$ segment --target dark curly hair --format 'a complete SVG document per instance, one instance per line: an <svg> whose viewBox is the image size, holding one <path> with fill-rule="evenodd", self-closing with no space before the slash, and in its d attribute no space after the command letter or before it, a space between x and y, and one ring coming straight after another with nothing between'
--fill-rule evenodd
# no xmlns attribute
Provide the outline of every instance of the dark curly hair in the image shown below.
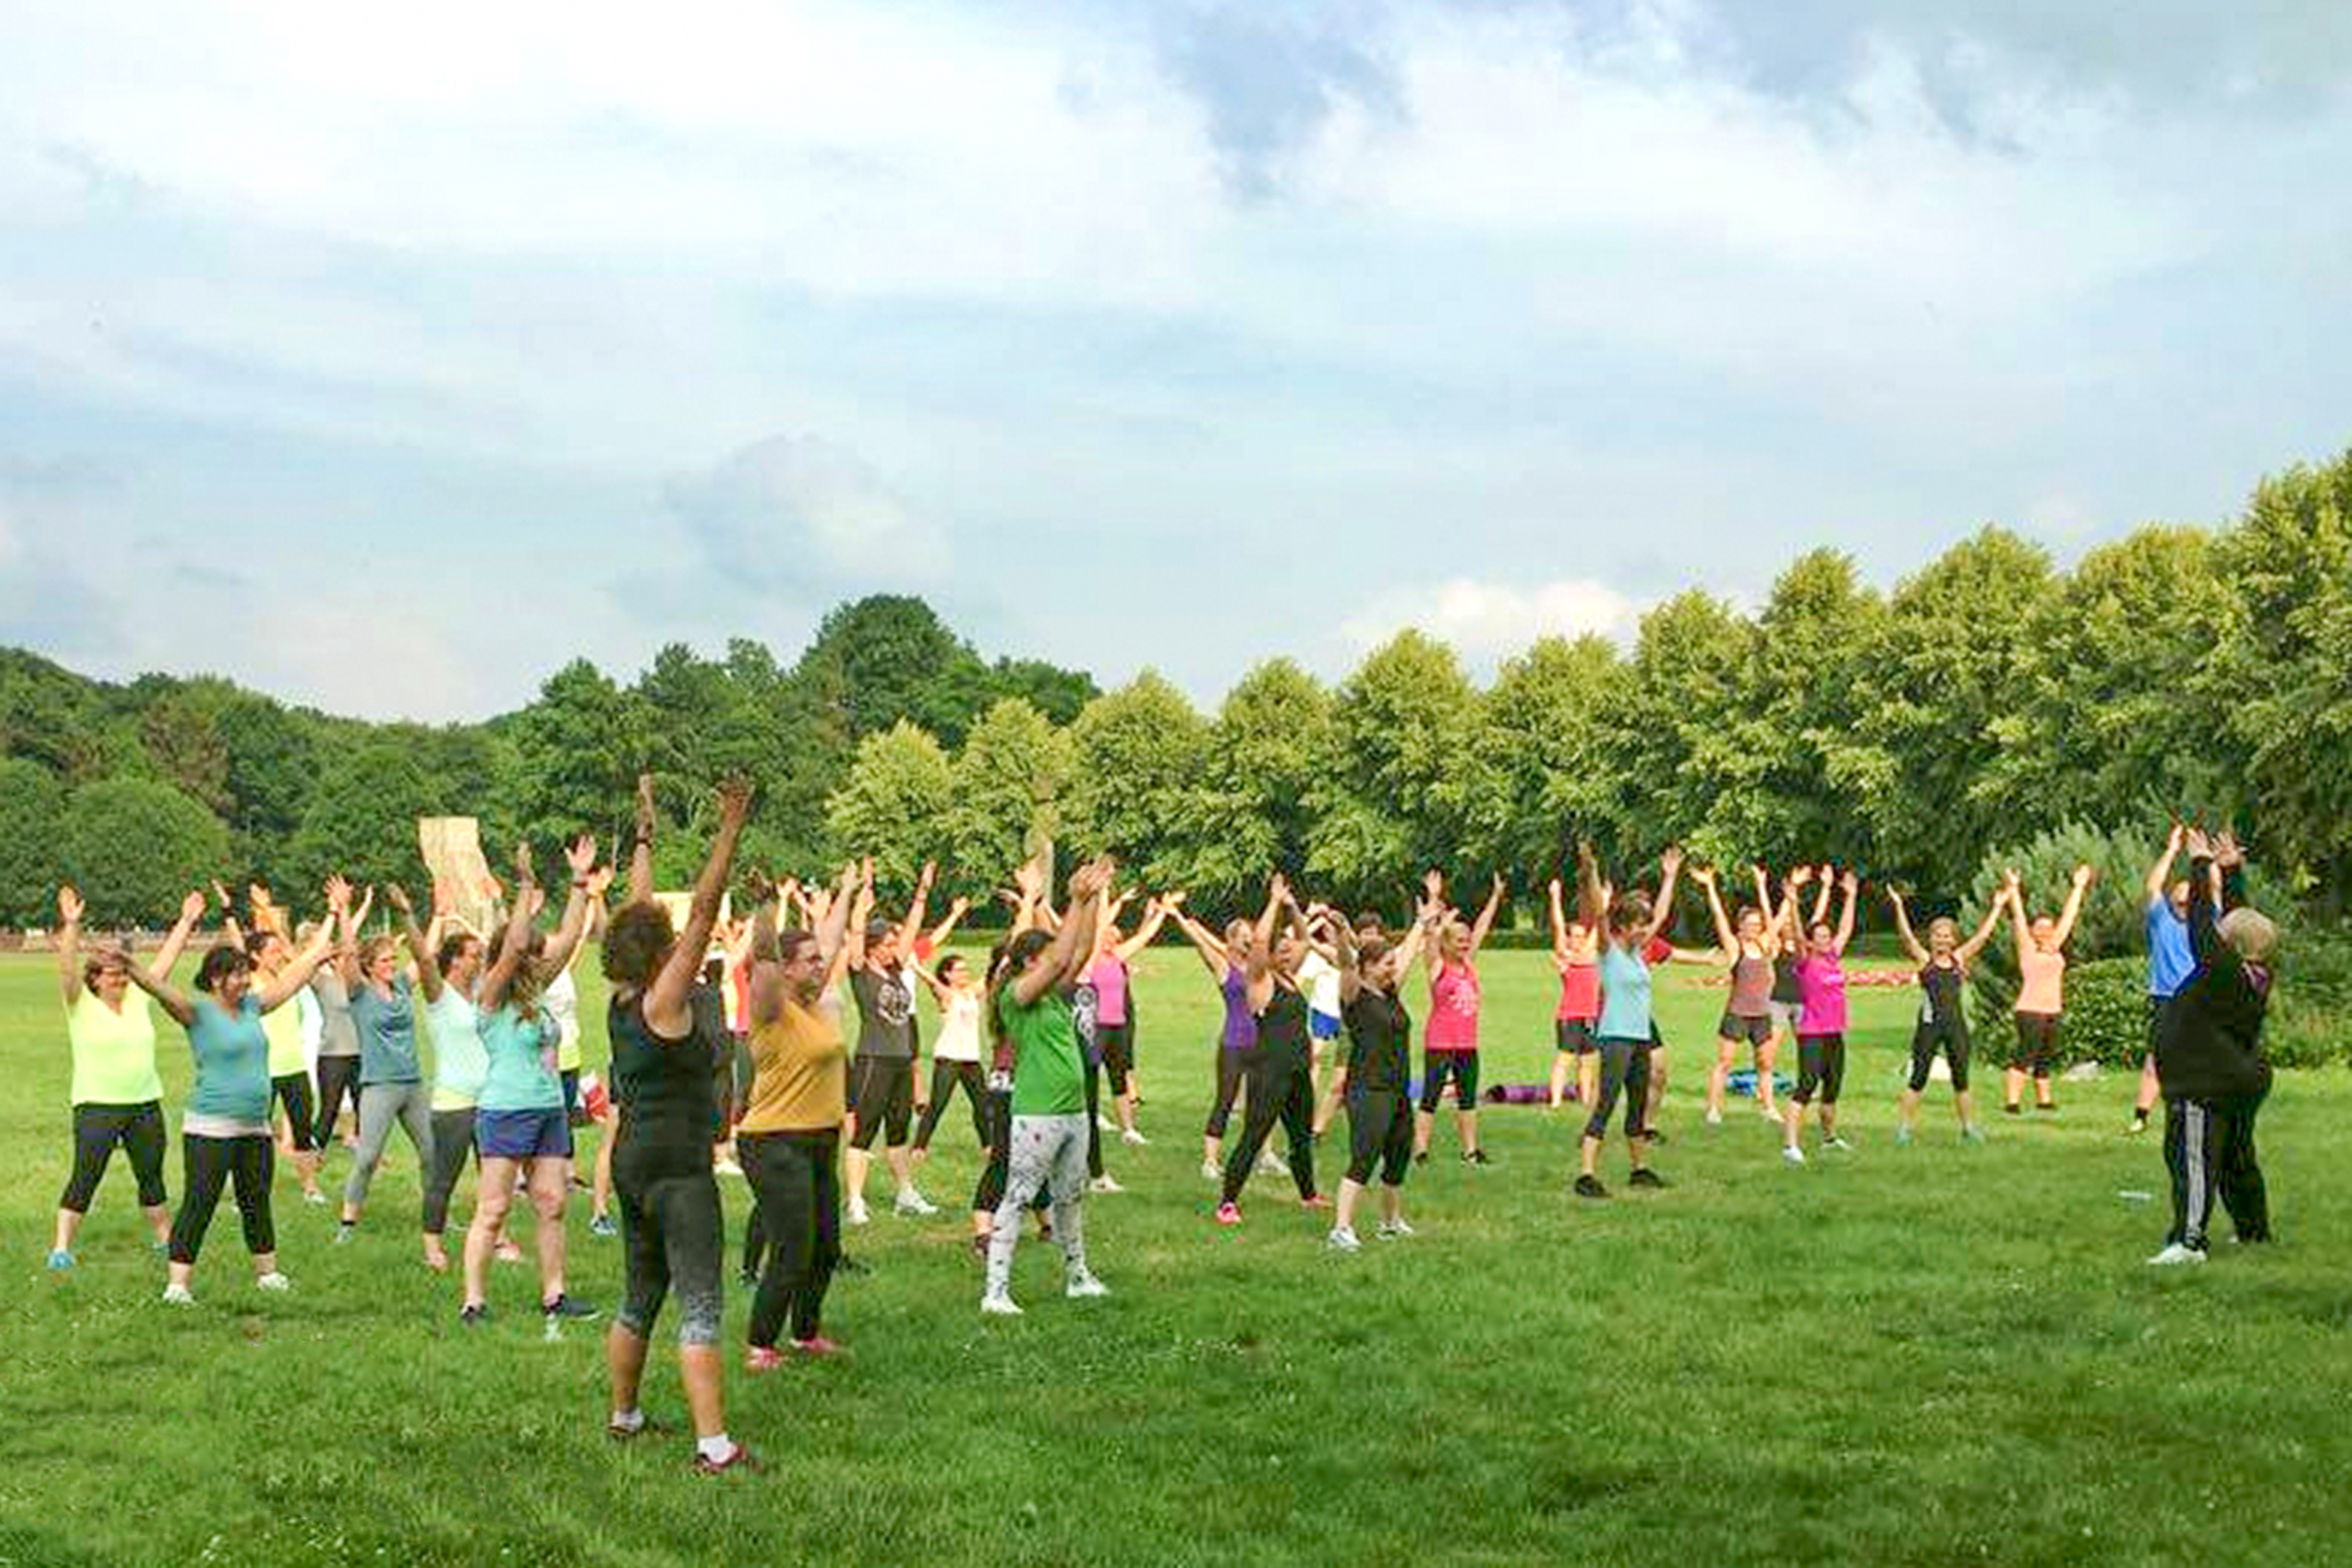
<svg viewBox="0 0 2352 1568"><path fill-rule="evenodd" d="M667 961L677 936L667 909L649 901L628 904L612 915L603 942L603 966L608 981L639 989L648 986Z"/></svg>
<svg viewBox="0 0 2352 1568"><path fill-rule="evenodd" d="M221 983L234 975L250 973L253 968L252 958L239 947L225 943L208 950L198 969L195 983L199 990L216 994Z"/></svg>

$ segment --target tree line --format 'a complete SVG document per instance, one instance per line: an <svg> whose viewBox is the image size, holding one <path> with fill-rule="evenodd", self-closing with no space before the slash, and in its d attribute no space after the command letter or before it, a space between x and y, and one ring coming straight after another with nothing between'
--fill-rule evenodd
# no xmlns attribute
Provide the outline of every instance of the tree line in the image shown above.
<svg viewBox="0 0 2352 1568"><path fill-rule="evenodd" d="M2152 851L2175 812L2237 824L2282 894L2339 913L2352 864L2352 454L2268 479L2224 527L2149 526L2061 568L2045 549L1988 527L1883 593L1835 551L1799 556L1752 614L1696 590L1651 608L1629 648L1598 637L1541 639L1479 687L1450 648L1413 630L1396 635L1333 687L1283 657L1257 665L1208 713L1153 671L1104 693L1085 675L1031 661L984 661L918 599L877 596L836 609L793 667L744 640L713 661L675 646L625 687L583 660L556 672L529 708L476 726L373 725L290 709L223 682L152 678L106 689L19 654L0 662L0 919L38 920L59 876L82 879L98 919L160 919L194 875L229 868L299 887L337 868L362 881L419 877L413 818L430 812L479 816L488 842L619 829L638 770L664 781L664 874L681 883L699 848L709 779L740 770L763 787L744 863L807 874L846 852L873 853L882 883L901 889L934 858L954 890L982 900L1043 834L1079 851L1110 850L1151 885L1188 888L1204 908L1242 902L1275 868L1331 897L1400 909L1420 868L1444 865L1466 887L1498 870L1529 900L1583 837L1628 867L1672 840L1716 860L1836 860L1941 905L1971 900L1997 863L2063 827L2110 845L2102 876L2127 917L2137 845Z"/></svg>

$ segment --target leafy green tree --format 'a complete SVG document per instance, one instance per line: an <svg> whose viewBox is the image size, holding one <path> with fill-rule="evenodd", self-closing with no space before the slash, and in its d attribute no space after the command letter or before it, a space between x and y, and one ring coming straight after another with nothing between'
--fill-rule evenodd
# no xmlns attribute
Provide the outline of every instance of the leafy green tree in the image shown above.
<svg viewBox="0 0 2352 1568"><path fill-rule="evenodd" d="M63 846L67 795L53 773L27 758L0 759L0 925L46 927L54 923L54 895L64 876Z"/></svg>
<svg viewBox="0 0 2352 1568"><path fill-rule="evenodd" d="M229 848L226 826L196 801L172 785L151 780L128 778L90 784L75 791L66 805L62 833L66 875L82 893L94 924L163 924L173 918L184 895L225 871Z"/></svg>
<svg viewBox="0 0 2352 1568"><path fill-rule="evenodd" d="M1209 738L1205 773L1195 795L1193 833L1182 862L1185 883L1214 907L1252 897L1274 868L1297 878L1307 867L1316 790L1334 762L1336 742L1331 695L1293 660L1285 658L1265 660L1247 672L1223 702Z"/></svg>
<svg viewBox="0 0 2352 1568"><path fill-rule="evenodd" d="M878 888L891 894L911 891L923 863L939 856L946 837L954 792L954 767L934 737L903 719L887 730L863 739L847 773L827 805L827 822L834 839L852 854L874 857Z"/></svg>
<svg viewBox="0 0 2352 1568"><path fill-rule="evenodd" d="M1605 638L1589 635L1572 641L1548 636L1503 665L1481 708L1475 743L1481 763L1476 775L1483 787L1470 808L1472 842L1485 858L1520 872L1524 887L1534 887L1555 873L1572 874L1574 845L1580 837L1607 837L1610 797L1603 738L1604 713L1624 669L1614 647Z"/></svg>
<svg viewBox="0 0 2352 1568"><path fill-rule="evenodd" d="M852 742L907 719L936 727L941 718L958 721L940 727L960 733L963 723L986 698L986 672L970 649L919 596L876 594L835 607L824 616L800 665L804 671L826 665L822 684L841 705L840 717ZM955 681L959 672L977 678L957 687L973 705L959 714L957 702L942 703L934 689Z"/></svg>
<svg viewBox="0 0 2352 1568"><path fill-rule="evenodd" d="M1872 680L1868 662L1882 641L1885 606L1880 596L1861 583L1849 556L1818 549L1802 555L1781 574L1757 621L1755 668L1745 703L1762 752L1756 779L1755 840L1743 847L1775 867L1830 858L1843 865L1870 864L1876 850L1858 788L1865 771L1854 766L1849 752Z"/></svg>
<svg viewBox="0 0 2352 1568"><path fill-rule="evenodd" d="M418 734L387 731L329 752L306 814L283 857L293 889L318 888L330 874L341 874L360 884L401 883L421 900L432 884L422 857L417 824L422 816L474 815L468 806L446 795L429 771ZM495 871L505 864L496 834L485 832L482 844Z"/></svg>
<svg viewBox="0 0 2352 1568"><path fill-rule="evenodd" d="M1210 743L1210 727L1179 689L1149 668L1127 685L1088 701L1068 729L1073 764L1064 818L1075 848L1084 853L1110 852L1135 875L1156 887L1175 886L1190 877L1192 847L1200 837L1200 796Z"/></svg>
<svg viewBox="0 0 2352 1568"><path fill-rule="evenodd" d="M585 831L614 840L630 821L636 777L652 767L655 739L646 703L634 692L624 690L586 659L575 659L547 679L536 701L514 717L510 731L522 793L516 804L520 829L540 844L556 844ZM665 779L665 804L682 813L707 787L709 781L683 781Z"/></svg>
<svg viewBox="0 0 2352 1568"><path fill-rule="evenodd" d="M957 872L956 887L976 900L1003 881L1041 843L1059 836L1061 803L1070 777L1073 759L1069 739L1026 700L1006 698L993 704L973 725L955 760L945 859Z"/></svg>
<svg viewBox="0 0 2352 1568"><path fill-rule="evenodd" d="M1627 858L1647 857L1670 841L1683 843L1702 858L1728 862L1762 853L1773 826L1762 787L1776 739L1766 732L1752 689L1757 645L1755 628L1714 595L1691 590L1666 601L1644 615L1625 674L1607 689L1600 750L1610 783L1614 831L1604 847Z"/></svg>
<svg viewBox="0 0 2352 1568"><path fill-rule="evenodd" d="M1085 672L1064 668L1042 660L999 658L990 670L989 688L996 697L1018 697L1029 701L1058 727L1070 725L1086 706L1101 693L1093 679Z"/></svg>
<svg viewBox="0 0 2352 1568"><path fill-rule="evenodd" d="M1320 886L1352 902L1400 908L1422 868L1444 867L1465 888L1484 879L1486 866L1466 863L1463 852L1469 806L1480 795L1474 748L1480 701L1452 649L1416 630L1405 630L1370 655L1339 688L1332 709L1333 762L1309 792L1316 816L1308 838L1307 870Z"/></svg>
<svg viewBox="0 0 2352 1568"><path fill-rule="evenodd" d="M215 721L226 751L226 787L233 855L243 874L274 883L289 868L281 864L284 849L299 825L315 784L320 760L316 719L292 711L269 698L234 689L224 697Z"/></svg>

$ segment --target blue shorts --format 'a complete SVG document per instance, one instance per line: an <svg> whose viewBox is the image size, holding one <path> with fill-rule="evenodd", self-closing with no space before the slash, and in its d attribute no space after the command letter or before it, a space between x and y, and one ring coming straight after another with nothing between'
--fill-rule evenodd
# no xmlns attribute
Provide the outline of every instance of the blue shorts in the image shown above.
<svg viewBox="0 0 2352 1568"><path fill-rule="evenodd" d="M1318 1040L1328 1040L1337 1038L1341 1031L1341 1021L1339 1017L1310 1008L1309 1018L1309 1031L1312 1038Z"/></svg>
<svg viewBox="0 0 2352 1568"><path fill-rule="evenodd" d="M476 1147L478 1157L520 1160L553 1157L569 1159L574 1150L566 1110L560 1107L513 1110L477 1110Z"/></svg>

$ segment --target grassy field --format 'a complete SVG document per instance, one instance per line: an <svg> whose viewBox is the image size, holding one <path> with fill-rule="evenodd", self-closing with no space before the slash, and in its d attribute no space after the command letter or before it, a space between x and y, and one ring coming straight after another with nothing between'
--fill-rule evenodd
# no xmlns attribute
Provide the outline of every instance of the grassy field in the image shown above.
<svg viewBox="0 0 2352 1568"><path fill-rule="evenodd" d="M0 1210L0 1563L428 1563L1409 1562L2319 1563L2352 1560L2352 1292L2346 1281L2352 1088L2340 1074L2284 1078L2263 1126L2281 1242L2253 1256L2224 1245L2202 1271L2145 1269L2166 1222L2157 1142L2120 1138L2129 1083L2065 1084L2057 1119L1994 1121L1988 1146L1960 1147L1940 1084L1914 1149L1889 1142L1909 993L1858 992L1859 1044L1845 1098L1853 1154L1787 1170L1752 1109L1710 1132L1696 1115L1717 992L1679 979L1660 993L1675 1063L1664 1193L1582 1205L1567 1195L1577 1118L1512 1107L1486 1115L1491 1169L1462 1167L1448 1131L1406 1191L1418 1237L1343 1258L1325 1251L1322 1223L1259 1182L1238 1232L1215 1229L1199 1166L1214 996L1188 954L1157 951L1139 981L1147 1149L1111 1152L1129 1194L1088 1201L1088 1234L1109 1300L1066 1303L1048 1249L1024 1246L1014 1276L1027 1318L983 1321L962 1211L976 1167L965 1122L951 1122L923 1183L948 1213L852 1233L873 1273L836 1284L827 1322L855 1357L730 1383L730 1426L768 1464L761 1477L696 1479L676 1436L618 1448L604 1438L601 1336L593 1325L542 1343L525 1270L500 1270L488 1331L460 1333L456 1287L415 1262L415 1169L403 1152L389 1163L358 1245L330 1249L331 1212L301 1206L283 1175L278 1209L290 1297L257 1294L226 1204L197 1276L198 1310L167 1310L119 1161L84 1232L79 1268L52 1277L42 1262L68 1153L66 1048L47 964L0 960L0 1156L16 1174ZM1551 985L1543 954L1488 956L1486 1077L1535 1082L1548 1067ZM609 1308L619 1289L615 1245L588 1237L583 1203L572 1216L575 1290ZM666 1338L647 1390L656 1416L683 1417ZM188 1071L176 1037L163 1054L174 1125ZM583 1003L601 1060L601 992ZM747 1305L730 1282L730 1348Z"/></svg>

